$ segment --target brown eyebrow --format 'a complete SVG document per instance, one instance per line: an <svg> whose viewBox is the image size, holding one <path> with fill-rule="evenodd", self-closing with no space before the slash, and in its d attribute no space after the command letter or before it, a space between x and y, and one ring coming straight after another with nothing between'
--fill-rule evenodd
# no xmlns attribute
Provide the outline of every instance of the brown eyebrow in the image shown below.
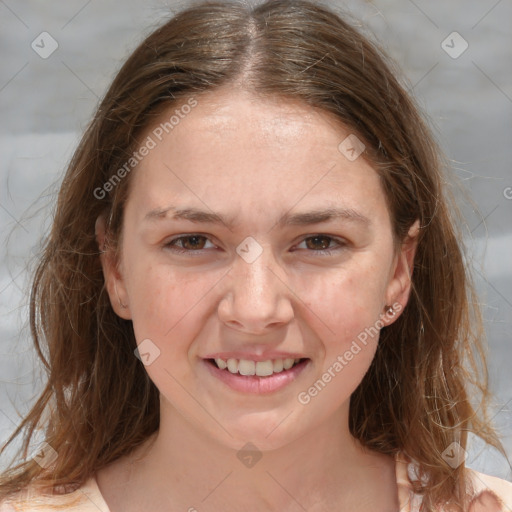
<svg viewBox="0 0 512 512"><path fill-rule="evenodd" d="M286 214L282 216L278 223L284 225L307 225L320 223L338 219L342 219L367 225L371 224L370 219L357 211L350 208L328 208L320 210L315 210L310 212L298 213L290 215Z"/></svg>
<svg viewBox="0 0 512 512"><path fill-rule="evenodd" d="M337 219L341 219L362 224L367 226L371 224L370 219L357 211L350 208L327 208L308 212L290 214L287 213L282 216L277 223L282 226L289 225L312 225ZM182 219L197 223L201 223L222 224L231 229L234 223L233 219L228 219L217 213L204 211L194 208L186 208L178 209L171 206L163 209L158 208L150 211L145 216L144 220L166 219L169 212L173 212L172 219L177 221Z"/></svg>
<svg viewBox="0 0 512 512"><path fill-rule="evenodd" d="M204 223L223 224L229 227L234 222L225 220L221 215L212 212L208 212L193 208L186 208L178 209L172 206L162 209L159 208L152 210L145 215L144 220L148 220L163 219L167 218L167 213L174 212L172 216L172 220L179 220L183 219L198 223Z"/></svg>

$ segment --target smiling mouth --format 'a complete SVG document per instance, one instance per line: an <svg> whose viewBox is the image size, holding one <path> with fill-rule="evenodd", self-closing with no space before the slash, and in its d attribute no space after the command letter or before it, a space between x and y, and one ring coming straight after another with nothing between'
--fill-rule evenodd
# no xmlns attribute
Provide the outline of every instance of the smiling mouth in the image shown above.
<svg viewBox="0 0 512 512"><path fill-rule="evenodd" d="M264 361L256 361L240 359L223 359L217 358L206 360L211 364L220 369L235 374L246 376L268 377L286 371L303 362L307 361L307 358L292 359L292 358L268 360Z"/></svg>

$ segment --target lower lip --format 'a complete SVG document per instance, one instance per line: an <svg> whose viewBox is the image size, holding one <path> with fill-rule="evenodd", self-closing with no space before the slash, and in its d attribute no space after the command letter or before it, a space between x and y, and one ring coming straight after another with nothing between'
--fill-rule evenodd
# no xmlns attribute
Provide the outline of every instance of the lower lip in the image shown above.
<svg viewBox="0 0 512 512"><path fill-rule="evenodd" d="M224 370L219 369L215 364L206 360L202 360L212 374L226 384L232 389L241 392L253 394L266 394L278 391L297 378L304 370L311 360L306 359L294 365L291 369L276 373L270 376L260 377L255 375L251 376L243 376L237 373L233 374L226 369Z"/></svg>

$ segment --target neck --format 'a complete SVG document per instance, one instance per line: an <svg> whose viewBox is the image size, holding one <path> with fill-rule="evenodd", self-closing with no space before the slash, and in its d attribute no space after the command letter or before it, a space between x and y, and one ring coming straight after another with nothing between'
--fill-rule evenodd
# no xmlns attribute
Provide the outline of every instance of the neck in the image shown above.
<svg viewBox="0 0 512 512"><path fill-rule="evenodd" d="M248 506L261 511L335 510L342 504L349 509L366 510L361 506L360 495L367 498L371 493L379 494L380 483L395 490L394 462L387 457L365 450L350 434L348 427L348 407L299 438L272 449L259 451L257 447L244 449L245 442L240 441L237 448L228 447L184 420L169 404L162 402L160 430L130 458L123 481L127 492L131 489L151 489L151 502L154 511L159 509L157 504L172 505L176 510L203 511L223 510L227 512L244 510Z"/></svg>

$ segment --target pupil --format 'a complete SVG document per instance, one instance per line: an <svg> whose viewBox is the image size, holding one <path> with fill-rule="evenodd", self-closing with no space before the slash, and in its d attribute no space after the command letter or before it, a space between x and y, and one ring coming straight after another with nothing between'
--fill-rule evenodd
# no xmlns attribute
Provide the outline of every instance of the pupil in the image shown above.
<svg viewBox="0 0 512 512"><path fill-rule="evenodd" d="M327 249L329 246L330 242L328 237L322 236L317 236L313 237L308 238L308 247L314 249ZM313 242L312 244L310 243Z"/></svg>
<svg viewBox="0 0 512 512"><path fill-rule="evenodd" d="M198 236L191 236L184 239L184 243L183 245L188 249L196 249L201 248L204 244L204 237Z"/></svg>

